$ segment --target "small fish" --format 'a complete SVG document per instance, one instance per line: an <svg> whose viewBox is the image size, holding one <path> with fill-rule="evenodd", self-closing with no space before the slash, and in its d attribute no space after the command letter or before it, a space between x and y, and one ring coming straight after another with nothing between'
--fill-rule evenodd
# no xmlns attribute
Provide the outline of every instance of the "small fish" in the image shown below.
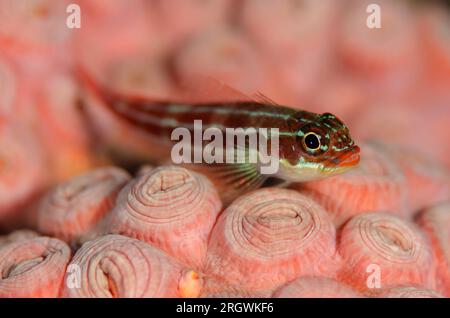
<svg viewBox="0 0 450 318"><path fill-rule="evenodd" d="M241 163L209 164L193 164L189 166L206 174L217 184L225 185L226 193L221 198L232 199L238 195L262 186L270 176L286 183L310 181L341 173L357 165L360 159L360 150L351 137L347 126L331 113L318 114L302 110L298 110L279 105L261 95L258 101L249 101L198 103L193 104L155 101L145 98L120 94L102 85L85 71L80 71L81 81L96 98L113 113L133 126L143 130L149 135L167 146L167 158L160 158L161 160L170 158L170 150L174 143L171 139L172 131L179 127L185 127L194 135L193 126L194 120L202 120L202 130L212 127L218 128L225 133L225 128L277 128L279 137L279 149L278 153L279 169L274 175L261 174L256 164L247 162Z"/></svg>

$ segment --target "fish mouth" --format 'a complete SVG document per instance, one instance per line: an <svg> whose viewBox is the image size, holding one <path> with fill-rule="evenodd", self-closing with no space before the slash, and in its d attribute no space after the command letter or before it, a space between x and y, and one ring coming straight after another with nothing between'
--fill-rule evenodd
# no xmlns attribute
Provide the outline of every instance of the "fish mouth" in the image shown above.
<svg viewBox="0 0 450 318"><path fill-rule="evenodd" d="M351 148L339 156L328 161L324 164L325 169L347 169L355 166L359 163L360 159L360 148L356 145Z"/></svg>

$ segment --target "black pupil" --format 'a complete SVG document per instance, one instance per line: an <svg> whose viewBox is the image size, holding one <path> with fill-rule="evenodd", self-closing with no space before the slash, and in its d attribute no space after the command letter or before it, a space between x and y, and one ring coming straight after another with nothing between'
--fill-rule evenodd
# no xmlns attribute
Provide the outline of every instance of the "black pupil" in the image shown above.
<svg viewBox="0 0 450 318"><path fill-rule="evenodd" d="M305 144L309 149L313 149L314 150L320 147L320 142L317 135L311 134L310 134L305 137Z"/></svg>

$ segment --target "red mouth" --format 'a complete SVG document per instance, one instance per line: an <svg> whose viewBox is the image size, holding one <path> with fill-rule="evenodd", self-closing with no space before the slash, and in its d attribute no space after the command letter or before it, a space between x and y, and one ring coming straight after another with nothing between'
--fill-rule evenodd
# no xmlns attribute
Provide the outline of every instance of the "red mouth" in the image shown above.
<svg viewBox="0 0 450 318"><path fill-rule="evenodd" d="M359 163L360 159L360 149L359 147L355 145L350 149L346 151L341 155L329 161L328 164L329 164L335 167L351 167L355 166Z"/></svg>

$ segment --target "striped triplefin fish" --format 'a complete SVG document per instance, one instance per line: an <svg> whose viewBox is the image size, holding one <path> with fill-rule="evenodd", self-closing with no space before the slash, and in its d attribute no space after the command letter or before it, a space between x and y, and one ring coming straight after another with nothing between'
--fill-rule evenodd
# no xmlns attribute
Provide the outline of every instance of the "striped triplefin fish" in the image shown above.
<svg viewBox="0 0 450 318"><path fill-rule="evenodd" d="M272 174L262 174L258 162L243 161L230 163L208 163L192 164L188 167L197 169L211 178L214 183L219 183L227 193L222 196L229 199L263 185L269 177L284 181L283 183L309 181L341 173L357 165L360 159L359 148L351 138L348 127L334 115L329 113L319 114L278 105L266 98L260 97L261 101L247 101L200 103L177 103L165 101L156 101L146 98L118 93L97 81L83 69L79 74L84 87L109 110L120 118L167 146L167 158L160 158L162 162L167 162L174 146L173 133L175 129L183 128L195 135L195 122L201 121L201 133L212 128L226 135L226 129L276 129L278 145L276 154L270 153L271 149L266 149L267 153L276 158L278 169ZM201 141L203 146L210 141ZM244 147L250 144L247 139ZM274 137L270 134L268 140ZM225 157L227 149L223 151Z"/></svg>

